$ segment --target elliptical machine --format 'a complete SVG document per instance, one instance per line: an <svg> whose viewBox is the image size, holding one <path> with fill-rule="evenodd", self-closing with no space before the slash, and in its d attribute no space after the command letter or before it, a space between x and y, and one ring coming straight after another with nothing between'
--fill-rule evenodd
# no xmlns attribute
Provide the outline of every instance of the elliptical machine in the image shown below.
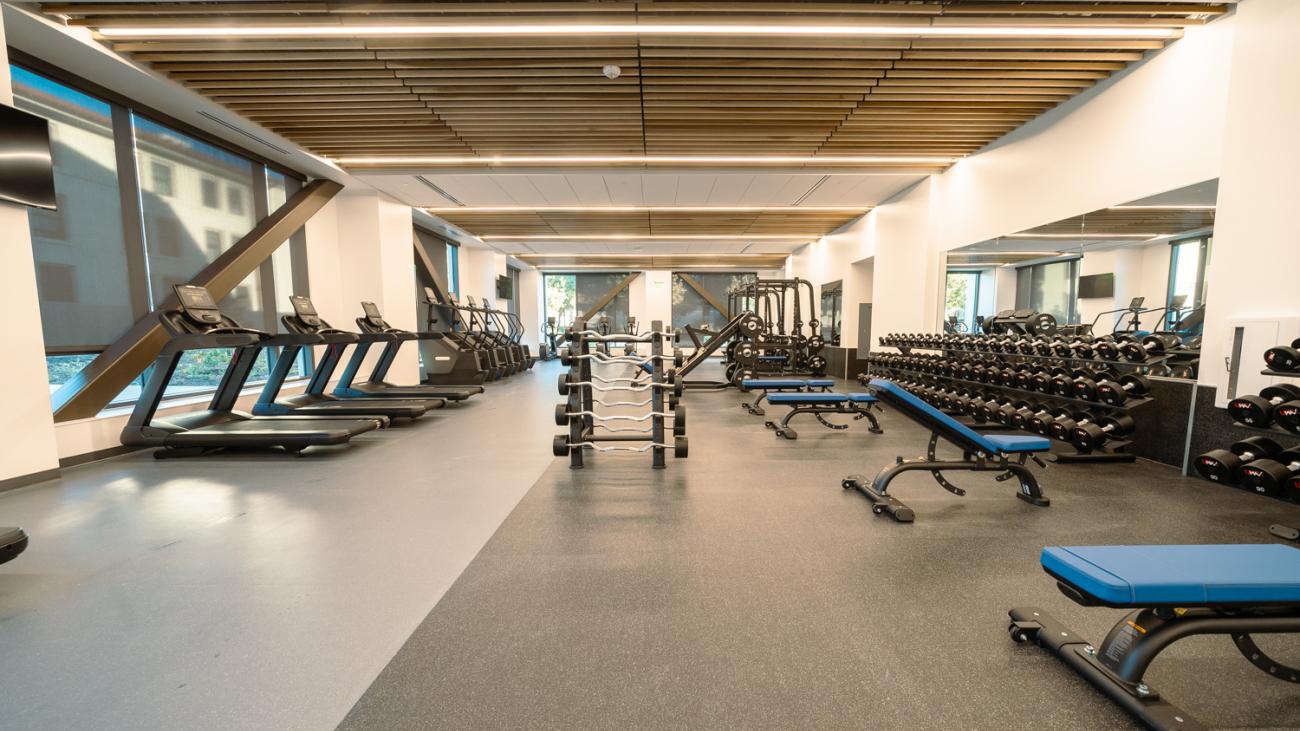
<svg viewBox="0 0 1300 731"><path fill-rule="evenodd" d="M558 356L558 346L557 341L559 337L559 333L555 316L548 316L542 330L542 336L539 347L541 359L547 361L554 359Z"/></svg>

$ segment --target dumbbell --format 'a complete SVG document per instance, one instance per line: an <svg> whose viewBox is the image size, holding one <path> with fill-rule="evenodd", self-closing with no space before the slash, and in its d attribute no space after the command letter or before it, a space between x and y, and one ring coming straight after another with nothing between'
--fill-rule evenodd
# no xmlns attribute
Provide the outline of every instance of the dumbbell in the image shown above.
<svg viewBox="0 0 1300 731"><path fill-rule="evenodd" d="M1236 398L1229 402L1228 411L1236 421L1256 427L1264 427L1273 422L1277 411L1284 405L1288 406L1287 414L1290 414L1296 407L1300 407L1300 386L1288 383L1269 386L1263 389L1259 395L1249 395Z"/></svg>
<svg viewBox="0 0 1300 731"><path fill-rule="evenodd" d="M1261 458L1240 466L1237 471L1236 477L1238 484L1270 497L1283 497L1289 480L1294 484L1294 480L1300 473L1300 444L1278 454L1273 458Z"/></svg>
<svg viewBox="0 0 1300 731"><path fill-rule="evenodd" d="M1011 424L1015 414L1020 410L1029 408L1029 403L1026 401L1016 401L1014 402L1006 402L991 410L990 413L992 420L1000 425L1006 426Z"/></svg>
<svg viewBox="0 0 1300 731"><path fill-rule="evenodd" d="M1144 375L1129 373L1120 376L1118 381L1108 378L1097 382L1095 392L1098 399L1105 403L1116 406L1124 404L1129 397L1141 397L1147 395L1150 391L1150 382Z"/></svg>
<svg viewBox="0 0 1300 731"><path fill-rule="evenodd" d="M1276 458L1282 450L1276 441L1266 436L1253 436L1235 443L1228 449L1216 449L1201 455L1196 459L1194 464L1197 471L1203 478L1224 484L1231 484L1241 466L1262 458Z"/></svg>
<svg viewBox="0 0 1300 731"><path fill-rule="evenodd" d="M1045 405L1040 404L1027 407L1019 410L1012 414L1011 419L1011 425L1020 430L1033 430L1030 426L1030 422L1036 417L1040 419L1051 414L1051 410Z"/></svg>
<svg viewBox="0 0 1300 731"><path fill-rule="evenodd" d="M1078 423L1071 431L1071 442L1082 452L1091 452L1102 447L1109 440L1121 438L1131 433L1135 427L1135 422L1131 416L1124 413L1109 415L1105 415L1086 423Z"/></svg>
<svg viewBox="0 0 1300 731"><path fill-rule="evenodd" d="M1167 351L1176 348L1180 345L1181 339L1175 334L1151 334L1146 336L1140 341L1133 341L1125 342L1119 345L1119 352L1127 360L1134 362L1142 362L1154 357L1160 357Z"/></svg>
<svg viewBox="0 0 1300 731"><path fill-rule="evenodd" d="M1281 372L1300 372L1300 337L1287 346L1279 345L1268 349L1263 356L1268 369Z"/></svg>
<svg viewBox="0 0 1300 731"><path fill-rule="evenodd" d="M1033 376L1031 384L1033 389L1042 393L1049 394L1054 393L1054 388L1053 379L1063 376L1068 378L1069 372L1065 369L1059 367L1055 367L1050 370L1039 369Z"/></svg>
<svg viewBox="0 0 1300 731"><path fill-rule="evenodd" d="M1102 338L1093 343L1093 348L1098 357L1104 360L1115 361L1120 359L1120 349L1125 343L1132 342L1133 338L1128 335L1119 335Z"/></svg>
<svg viewBox="0 0 1300 731"><path fill-rule="evenodd" d="M1106 380L1113 380L1119 378L1118 373L1108 367L1093 371L1084 371L1081 375L1077 375L1072 384L1073 396L1080 399L1096 401L1098 397L1097 389L1100 382Z"/></svg>
<svg viewBox="0 0 1300 731"><path fill-rule="evenodd" d="M1051 425L1061 418L1066 418L1070 417L1071 413L1068 409L1058 407L1045 412L1039 412L1029 417L1026 421L1026 427L1029 430L1044 436L1051 436Z"/></svg>
<svg viewBox="0 0 1300 731"><path fill-rule="evenodd" d="M1059 441L1070 442L1073 430L1077 427L1091 423L1097 418L1087 411L1073 412L1066 411L1048 424L1048 432L1051 437Z"/></svg>

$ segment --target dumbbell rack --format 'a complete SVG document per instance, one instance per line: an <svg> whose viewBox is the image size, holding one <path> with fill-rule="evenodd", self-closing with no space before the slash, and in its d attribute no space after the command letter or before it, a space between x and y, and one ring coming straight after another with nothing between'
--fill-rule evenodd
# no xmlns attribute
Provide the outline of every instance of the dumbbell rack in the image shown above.
<svg viewBox="0 0 1300 731"><path fill-rule="evenodd" d="M1129 413L1154 401L1152 397L1129 398L1121 405L1115 405L1035 390L966 379L895 366L883 366L869 358L869 368L903 373L921 379L943 384L964 385L984 390L991 389L1004 393L1032 396L1034 401L1086 406L1091 409L1100 409L1112 413ZM1135 367L1147 366L1152 362L1109 361L1100 359L1068 358L1016 353L1004 353L968 348L937 346L893 345L891 336L881 337L881 343L897 349L904 356L912 355L914 350L949 352L967 352L981 355L1009 366L1024 365L1026 361L1051 361ZM1103 448L1092 451L1082 451L1076 445L1074 453L1056 453L1053 459L1058 463L1134 462L1136 457L1125 449L1133 444L1130 439L1112 439ZM976 428L986 428L985 424Z"/></svg>
<svg viewBox="0 0 1300 731"><path fill-rule="evenodd" d="M998 358L1010 358L1089 365L1109 365L1140 369L1161 365L1175 356L1170 354L1142 361L1108 360L1097 358L1086 358L1075 356L1062 357L1058 355L1050 355L1015 353L1008 353L990 350L984 350L969 346L961 347L947 344L935 346L899 345L889 341L893 336L886 335L879 340L881 345L897 348L900 352L909 353L911 349L919 350L950 351L967 353ZM1287 375L1278 373L1273 375ZM1299 374L1288 374L1294 376Z"/></svg>
<svg viewBox="0 0 1300 731"><path fill-rule="evenodd" d="M1244 423L1240 421L1234 420L1233 425L1239 428L1268 433L1281 434L1293 437L1299 436L1296 433L1276 425L1272 424L1265 426L1258 426ZM1265 369L1260 372L1264 376L1300 379L1300 372L1278 371L1269 369Z"/></svg>
<svg viewBox="0 0 1300 731"><path fill-rule="evenodd" d="M585 321L579 320L564 334L570 348L560 359L571 368L559 376L558 391L567 401L556 406L555 419L557 426L568 426L568 431L553 438L553 453L557 456L569 456L571 470L584 468L584 450L591 449L600 452L651 452L653 469L666 468L665 452L672 447L675 458L688 457L685 407L679 404L684 385L681 376L669 365L681 363L680 350L666 355L664 346L675 341L675 333L664 330L662 321L653 321L650 331L639 335L599 333L588 329ZM614 342L650 342L651 356L606 355L599 346ZM606 401L600 395L612 392L645 394L647 399L634 401ZM644 409L641 414L607 414L598 412L598 408L620 407ZM629 366L635 369L634 375L617 375L611 369L627 370ZM643 380L637 376L648 366L650 378ZM666 441L670 430L674 438L671 444Z"/></svg>

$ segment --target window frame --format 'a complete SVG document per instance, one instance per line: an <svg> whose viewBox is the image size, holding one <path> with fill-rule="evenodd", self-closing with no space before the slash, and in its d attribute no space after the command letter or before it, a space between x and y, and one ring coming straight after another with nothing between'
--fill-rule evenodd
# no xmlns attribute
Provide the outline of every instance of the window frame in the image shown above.
<svg viewBox="0 0 1300 731"><path fill-rule="evenodd" d="M1169 260L1165 304L1166 309L1163 326L1166 330L1178 322L1180 312L1171 309L1175 291L1176 271L1179 247L1199 241L1197 249L1197 275L1190 301L1184 304L1184 308L1190 312L1205 304L1207 266L1212 237L1209 233L1169 241Z"/></svg>
<svg viewBox="0 0 1300 731"><path fill-rule="evenodd" d="M269 215L268 175L273 172L288 179L286 198L291 198L307 183L307 176L212 135L185 122L17 49L10 48L8 63L107 104L111 111L113 141L123 222L126 267L133 315L137 320L153 312L145 229L141 169L135 150L136 133L132 116L137 115L247 160L254 166L253 213L258 224ZM269 256L258 268L263 297L262 322L250 325L274 332L278 327L278 310L275 304L272 260ZM291 247L292 277L295 293L307 293L308 279L305 234L300 228L283 245ZM76 344L45 347L45 358L100 354L111 346L112 342L100 344ZM303 377L310 373L312 362L311 348L303 348ZM107 408L118 408L132 404L134 399L111 402ZM189 392L164 399L195 397L199 392ZM172 171L170 194L175 195L176 177ZM226 199L229 194L218 185L218 199ZM278 355L278 349L268 354L270 365ZM240 198L245 211L250 201ZM202 393L215 393L216 385ZM151 170L150 191L153 183Z"/></svg>
<svg viewBox="0 0 1300 731"><path fill-rule="evenodd" d="M1020 299L1020 276L1027 274L1031 277L1030 281L1032 286L1033 270L1038 268L1063 264L1069 264L1068 282L1066 322L1060 324L1074 323L1078 322L1080 315L1078 300L1078 283L1081 255L1077 255L1066 258L1055 258L1049 261L1042 261L1017 267L1017 285L1016 309L1024 309L1029 308L1040 310L1032 304L1032 287L1030 293L1030 302L1021 303Z"/></svg>

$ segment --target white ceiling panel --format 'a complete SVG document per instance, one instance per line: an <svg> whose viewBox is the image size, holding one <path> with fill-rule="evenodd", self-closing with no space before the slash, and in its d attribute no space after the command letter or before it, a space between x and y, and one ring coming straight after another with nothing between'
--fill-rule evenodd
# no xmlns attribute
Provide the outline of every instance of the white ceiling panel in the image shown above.
<svg viewBox="0 0 1300 731"><path fill-rule="evenodd" d="M496 176L482 175L434 175L424 176L430 181L467 206L491 205L510 201L510 196L494 181Z"/></svg>
<svg viewBox="0 0 1300 731"><path fill-rule="evenodd" d="M604 176L599 174L571 174L565 176L569 187L574 191L580 205L592 206L609 205L610 200L609 192L604 180Z"/></svg>
<svg viewBox="0 0 1300 731"><path fill-rule="evenodd" d="M696 174L692 173L679 176L676 199L674 204L680 206L691 206L706 205L717 176L710 174Z"/></svg>
<svg viewBox="0 0 1300 731"><path fill-rule="evenodd" d="M581 203L574 189L569 183L568 176L560 174L529 175L527 177L530 183L541 195L547 205L557 206L570 205L577 205Z"/></svg>
<svg viewBox="0 0 1300 731"><path fill-rule="evenodd" d="M739 203L745 205L790 205L799 197L789 198L782 194L793 176L784 174L759 174L752 176L750 182Z"/></svg>
<svg viewBox="0 0 1300 731"><path fill-rule="evenodd" d="M530 175L493 175L493 179L511 198L510 203L516 205L534 205L539 206L548 205L545 197L532 183Z"/></svg>
<svg viewBox="0 0 1300 731"><path fill-rule="evenodd" d="M679 179L679 175L651 174L644 175L642 180L643 200L642 205L665 206L671 206L676 204Z"/></svg>
<svg viewBox="0 0 1300 731"><path fill-rule="evenodd" d="M711 205L740 205L748 189L754 178L754 174L732 173L717 175L715 183L706 202Z"/></svg>
<svg viewBox="0 0 1300 731"><path fill-rule="evenodd" d="M613 205L642 205L643 193L641 174L608 174L604 176L605 184L609 191L610 200Z"/></svg>

